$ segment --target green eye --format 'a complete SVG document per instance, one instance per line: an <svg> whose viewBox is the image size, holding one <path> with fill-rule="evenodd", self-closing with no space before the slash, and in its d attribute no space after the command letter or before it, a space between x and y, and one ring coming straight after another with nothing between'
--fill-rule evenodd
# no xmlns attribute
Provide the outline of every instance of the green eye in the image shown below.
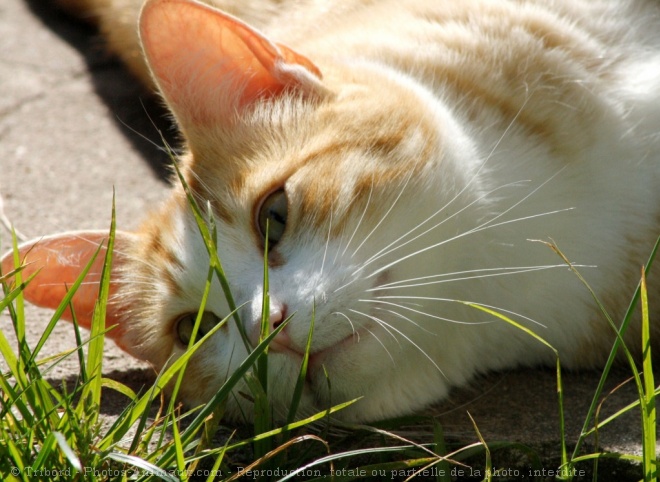
<svg viewBox="0 0 660 482"><path fill-rule="evenodd" d="M176 326L178 338L183 345L188 345L192 336L193 329L197 315L197 312L185 314L179 317ZM220 321L220 318L213 313L207 311L203 313L200 323L196 339L197 341L205 335Z"/></svg>
<svg viewBox="0 0 660 482"><path fill-rule="evenodd" d="M288 204L284 188L273 192L266 197L260 206L257 218L257 223L260 234L264 240L268 229L268 242L271 247L278 243L284 234L288 213Z"/></svg>

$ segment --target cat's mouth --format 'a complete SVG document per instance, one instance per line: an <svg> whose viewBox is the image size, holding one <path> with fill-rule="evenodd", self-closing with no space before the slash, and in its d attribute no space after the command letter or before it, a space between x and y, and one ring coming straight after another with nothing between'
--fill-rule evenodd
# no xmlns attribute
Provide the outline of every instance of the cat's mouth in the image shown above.
<svg viewBox="0 0 660 482"><path fill-rule="evenodd" d="M311 382L314 375L318 370L322 370L325 364L338 354L343 354L344 350L351 345L359 343L361 339L369 333L369 327L365 326L354 331L334 344L316 351L310 352L308 362L306 378L307 382ZM269 351L273 353L277 353L294 358L298 364L302 363L305 353L304 349L288 344L282 344L276 338L269 344Z"/></svg>

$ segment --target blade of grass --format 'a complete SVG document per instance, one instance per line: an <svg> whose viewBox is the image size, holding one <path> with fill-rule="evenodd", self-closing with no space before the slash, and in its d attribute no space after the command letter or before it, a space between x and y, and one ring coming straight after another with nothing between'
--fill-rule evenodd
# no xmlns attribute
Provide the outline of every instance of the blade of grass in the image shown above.
<svg viewBox="0 0 660 482"><path fill-rule="evenodd" d="M14 271L16 288L9 294L10 301L3 300L2 304L9 309L11 319L15 332L18 345L18 356L15 356L4 334L0 332L0 348L13 376L17 383L18 390L10 389L14 401L23 396L30 408L22 404L20 410L23 416L28 416L28 420L31 420L30 410L34 413L34 417L41 422L51 411L52 406L45 387L39 381L40 376L39 371L34 362L25 335L25 320L23 306L23 289L38 273L34 273L24 284L20 268ZM17 241L14 234L13 241L14 266L20 266L19 254ZM57 423L57 418L51 418L51 423ZM16 309L12 306L11 301L15 301ZM3 384L7 385L3 376Z"/></svg>
<svg viewBox="0 0 660 482"><path fill-rule="evenodd" d="M292 400L287 418L287 422L290 424L294 421L302 396L306 381L307 372L315 321L315 301L312 306L312 314L310 322L310 326L304 352L298 377L292 398Z"/></svg>
<svg viewBox="0 0 660 482"><path fill-rule="evenodd" d="M486 458L485 463L485 477L484 481L488 482L492 482L493 472L492 459L490 450L478 428L476 422L472 416L468 411L467 413L472 423L478 438L484 449Z"/></svg>
<svg viewBox="0 0 660 482"><path fill-rule="evenodd" d="M25 287L33 280L36 275L37 277L38 271L30 276L26 282L22 283L6 294L4 298L0 302L0 311L1 311L8 307L10 303L16 299L20 295L21 295Z"/></svg>
<svg viewBox="0 0 660 482"><path fill-rule="evenodd" d="M56 431L52 433L60 449L65 456L72 468L78 472L82 472L83 468L80 460L73 449L71 448L63 434Z"/></svg>
<svg viewBox="0 0 660 482"><path fill-rule="evenodd" d="M643 458L644 478L645 482L649 482L656 479L656 420L655 389L652 358L651 352L650 329L646 275L644 268L642 268L641 275L640 289L642 320L642 340L644 395L642 399L643 412Z"/></svg>
<svg viewBox="0 0 660 482"><path fill-rule="evenodd" d="M450 469L450 465L448 461L444 459L447 454L447 449L442 425L434 418L433 422L435 451L443 460L438 463L438 474L436 478L436 482L451 482Z"/></svg>
<svg viewBox="0 0 660 482"><path fill-rule="evenodd" d="M331 476L332 482L346 482L354 480L362 480L366 477L378 477L382 480L395 471L399 469L403 470L435 463L442 459L435 456L361 466L335 472ZM292 479L314 467L339 460L348 459L365 455L369 456L380 453L405 453L416 445L402 445L398 446L367 448L347 451L328 455L313 461L288 473L285 477L278 481L283 482ZM463 451L482 447L482 443L474 443L446 455L452 459ZM327 480L327 475L312 479L308 479L308 482ZM341 475L346 472L349 475Z"/></svg>
<svg viewBox="0 0 660 482"><path fill-rule="evenodd" d="M189 204L191 208L201 235L209 255L211 264L214 268L230 309L232 313L246 350L249 351L251 346L243 325L238 314L235 301L232 294L221 262L217 253L217 247L214 242L210 231L203 218L201 210L181 171L174 158L174 155L166 144L166 147L173 161L173 166L186 195Z"/></svg>
<svg viewBox="0 0 660 482"><path fill-rule="evenodd" d="M72 323L76 345L76 352L78 360L79 374L82 384L86 383L89 379L86 366L85 357L83 349L83 343L81 334L80 329L75 311L72 304L69 306L72 317ZM94 259L97 257L94 255Z"/></svg>
<svg viewBox="0 0 660 482"><path fill-rule="evenodd" d="M267 432L272 429L270 413L270 405L266 393L263 389L261 383L253 373L249 372L244 375L245 382L250 390L252 396L254 408L254 434L257 435ZM266 455L272 448L272 444L271 439L261 439L255 441L253 450L255 458L260 458Z"/></svg>
<svg viewBox="0 0 660 482"><path fill-rule="evenodd" d="M204 316L206 307L212 284L214 273L213 267L209 267L206 280L205 286L200 304L188 344L187 349L191 349L194 344L195 344L201 323ZM165 426L171 419L173 430L177 430L175 419L175 408L176 400L188 365L189 357L184 363L179 371L170 399L170 403L165 416ZM161 439L158 445L162 444L163 437L165 436L165 432L161 430ZM178 461L183 459L181 453L181 459L177 458ZM175 444L177 444L177 438L175 438Z"/></svg>
<svg viewBox="0 0 660 482"><path fill-rule="evenodd" d="M541 343L551 349L555 356L556 362L557 394L558 398L561 448L561 467L566 469L568 462L568 456L566 444L565 427L565 420L563 398L563 385L561 373L561 365L558 351L548 342L530 329L518 323L505 315L485 306L476 303L468 302L460 302L462 303L490 314L521 330ZM561 469L568 475L568 470Z"/></svg>
<svg viewBox="0 0 660 482"><path fill-rule="evenodd" d="M344 409L356 402L362 397L360 397L334 406L302 420L297 421L261 434L257 435L250 439L241 441L234 444L229 447L230 450L234 450L238 448L249 444L255 441L282 434L313 423L327 417L332 414Z"/></svg>
<svg viewBox="0 0 660 482"><path fill-rule="evenodd" d="M18 340L24 340L25 336L25 325L20 321L25 319L24 312L24 301L22 296L16 299L15 316L11 319L15 322L14 326ZM17 267L21 265L20 255L18 247L18 240L15 231L12 231L12 241L14 266ZM22 277L21 270L14 270L16 271L14 275L16 286L22 286Z"/></svg>
<svg viewBox="0 0 660 482"><path fill-rule="evenodd" d="M225 482L230 482L254 471L258 467L267 462L277 457L277 455L294 445L309 440L317 441L324 445L327 451L329 452L330 448L327 442L319 437L314 435L304 435L289 440L271 451L258 458L242 470L236 473Z"/></svg>
<svg viewBox="0 0 660 482"><path fill-rule="evenodd" d="M39 450L37 457L34 462L31 466L33 470L40 470L46 468L50 468L49 464L49 460L51 456L54 452L57 445L56 437L54 431L48 434Z"/></svg>
<svg viewBox="0 0 660 482"><path fill-rule="evenodd" d="M233 389L236 385L253 365L269 343L287 324L282 323L265 338L245 359L226 381L214 396L200 411L182 435L182 442L186 445L192 440L208 416L212 414L217 405L225 401ZM172 460L173 452L171 448L163 454L160 460L162 463L169 464ZM206 340L218 328L220 324L218 324L193 347L193 349ZM179 361L178 359L172 366L174 367ZM228 318L234 315L230 314Z"/></svg>
<svg viewBox="0 0 660 482"><path fill-rule="evenodd" d="M75 410L79 417L87 416L89 425L93 426L97 423L101 397L102 381L103 350L105 341L106 308L109 295L111 270L116 228L115 194L113 190L111 222L104 262L101 273L98 300L95 306L92 320L86 368L90 371L88 383L84 385L79 405Z"/></svg>
<svg viewBox="0 0 660 482"><path fill-rule="evenodd" d="M258 358L255 366L256 378L247 373L245 379L254 399L254 435L269 431L273 428L270 404L268 398L268 346L266 346L262 354ZM269 248L268 241L269 224L267 219L263 258L263 272L262 305L259 340L260 344L268 336L270 329L270 307L269 284L268 255ZM263 457L273 449L271 439L266 439L254 443L254 456L258 459Z"/></svg>
<svg viewBox="0 0 660 482"><path fill-rule="evenodd" d="M75 281L56 310L45 329L35 347L30 358L30 362L34 361L40 352L46 341L50 336L55 326L62 316L65 310L73 305L72 304L71 300L86 277L102 248L102 244L98 247Z"/></svg>
<svg viewBox="0 0 660 482"><path fill-rule="evenodd" d="M127 464L144 470L146 473L151 474L167 482L178 482L180 480L158 466L150 463L139 457L118 452L112 452L107 455L108 459L114 460L123 464Z"/></svg>
<svg viewBox="0 0 660 482"><path fill-rule="evenodd" d="M225 443L223 449L219 452L213 465L206 480L206 482L213 482L215 479L215 474L220 473L220 467L224 459L224 457L227 452L227 447L231 438L230 436Z"/></svg>
<svg viewBox="0 0 660 482"><path fill-rule="evenodd" d="M126 408L126 412L119 417L107 433L111 433L120 428L121 423L127 418L132 417L134 413L138 413L138 423L135 434L131 443L128 453L135 453L141 444L145 450L148 445L150 439L151 440L156 429L156 424L154 423L150 430L147 431L146 437L142 436L149 419L149 410L155 398L159 393L156 388L159 384L158 380L160 377L160 373L151 388L144 396L134 399L132 405ZM156 416L156 421L160 418L162 407L162 403ZM158 447L163 445L163 437L157 443ZM142 403L141 407L138 406L138 402Z"/></svg>
<svg viewBox="0 0 660 482"><path fill-rule="evenodd" d="M173 447L175 448L175 458L177 470L182 478L182 482L187 481L188 477L187 478L186 468L183 445L182 446L181 439L178 425L174 419L171 425L172 433L174 441Z"/></svg>
<svg viewBox="0 0 660 482"><path fill-rule="evenodd" d="M193 346L161 372L148 393L139 398L131 411L130 415L121 420L110 429L103 440L100 444L100 449L106 449L120 440L128 431L131 426L139 419L143 417L146 410L155 395L161 392L178 372L202 345L207 340L220 329L221 329L228 320L234 314L230 314L210 330L206 335L196 342Z"/></svg>
<svg viewBox="0 0 660 482"><path fill-rule="evenodd" d="M583 424L582 428L571 457L571 460L576 460L583 443L586 438L585 434L589 432L589 428L605 385L607 378L615 360L618 351L623 342L621 335L627 328L632 318L635 308L640 296L641 285L638 285L632 298L620 327L617 331L617 337L614 342L601 376L593 398ZM645 266L645 272L649 272L660 246L660 235L654 246Z"/></svg>

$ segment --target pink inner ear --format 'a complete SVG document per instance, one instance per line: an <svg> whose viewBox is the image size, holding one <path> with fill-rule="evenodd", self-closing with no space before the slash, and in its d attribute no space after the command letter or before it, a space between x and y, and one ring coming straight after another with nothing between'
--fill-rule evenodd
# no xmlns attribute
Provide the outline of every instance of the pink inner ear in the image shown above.
<svg viewBox="0 0 660 482"><path fill-rule="evenodd" d="M289 88L310 91L320 87L320 71L309 59L285 47L276 45L257 31L235 18L204 5L186 0L150 0L144 6L140 21L141 38L147 59L155 79L180 120L198 124L213 122L227 123L258 99L276 96Z"/></svg>
<svg viewBox="0 0 660 482"><path fill-rule="evenodd" d="M35 278L25 287L23 294L28 301L39 306L55 309L60 305L68 290L74 283L101 243L105 245L109 233L100 231L65 233L29 242L19 247L20 258L25 267L21 272L23 281L27 280L31 275L38 272ZM104 247L95 260L87 276L74 296L72 301L78 322L82 326L87 328L91 326L93 312L98 296L99 284L106 252ZM14 270L13 253L7 253L2 260L2 271L4 275ZM117 323L121 317L109 303L107 312L106 327ZM123 261L118 247L114 252L113 264L114 268ZM107 333L111 338L120 337L123 331L121 326ZM71 321L71 312L67 309L63 317ZM116 289L111 280L110 292L111 296ZM117 240L120 240L122 235L118 235Z"/></svg>

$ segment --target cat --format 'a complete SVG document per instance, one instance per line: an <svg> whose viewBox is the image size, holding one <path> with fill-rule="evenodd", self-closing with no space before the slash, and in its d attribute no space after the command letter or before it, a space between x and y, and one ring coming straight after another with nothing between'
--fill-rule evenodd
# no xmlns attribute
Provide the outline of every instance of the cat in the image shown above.
<svg viewBox="0 0 660 482"><path fill-rule="evenodd" d="M314 315L309 365L299 416L308 415L349 399L363 398L335 415L345 420L361 422L414 413L446 397L451 388L469 383L478 374L524 365L555 364L555 354L525 332L464 302L478 303L502 313L537 333L559 351L563 367L598 368L605 360L616 337L585 287L552 248L555 244L588 281L617 322L622 319L660 229L660 6L651 1L531 0L298 1L198 2L189 0L77 0L68 0L68 7L98 22L111 47L143 82L158 89L181 131L184 147L179 164L185 179L202 209L210 209L218 232L217 246L250 346L259 343L263 290L264 251L268 237L270 331L291 317L269 346L269 395L275 415L283 418L287 413ZM182 186L177 181L168 200L135 232L117 231L107 325L119 325L108 333L123 350L160 368L185 351L207 278L209 257ZM27 242L19 247L25 276L41 271L25 289L25 298L38 305L55 308L108 232L65 232ZM232 319L215 332L190 362L180 397L193 406L208 400L249 353ZM98 290L102 254L72 302L79 322L88 327ZM231 311L216 280L199 329L205 334ZM251 401L237 394L226 407L229 418L250 417ZM639 322L625 333L631 348L640 346ZM651 304L660 294L659 285L651 272L649 284ZM2 260L3 274L15 269L10 252Z"/></svg>

